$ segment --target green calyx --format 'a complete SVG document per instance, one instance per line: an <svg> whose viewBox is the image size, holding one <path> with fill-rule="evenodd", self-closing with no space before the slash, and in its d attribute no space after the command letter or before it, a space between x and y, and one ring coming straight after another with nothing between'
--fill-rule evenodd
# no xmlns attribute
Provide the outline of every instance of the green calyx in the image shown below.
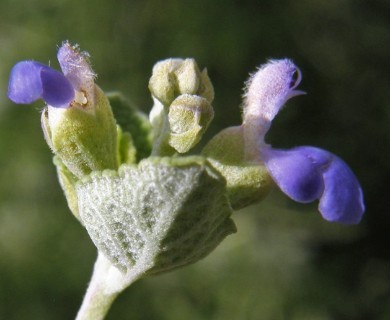
<svg viewBox="0 0 390 320"><path fill-rule="evenodd" d="M227 128L223 130L214 137L204 148L202 153L221 174L226 179L227 185L227 191L232 207L237 210L258 202L262 200L268 193L272 184L272 180L267 171L264 165L246 161L245 156L245 145L243 133L243 128L240 126Z"/></svg>
<svg viewBox="0 0 390 320"><path fill-rule="evenodd" d="M117 148L117 127L109 102L101 89L95 86L95 96L93 108L86 110L81 106L72 106L66 109L61 109L50 107L46 108L42 114L42 127L48 144L54 153L68 169L72 174L79 178L83 177L93 171L98 171L106 169L115 169L118 167Z"/></svg>

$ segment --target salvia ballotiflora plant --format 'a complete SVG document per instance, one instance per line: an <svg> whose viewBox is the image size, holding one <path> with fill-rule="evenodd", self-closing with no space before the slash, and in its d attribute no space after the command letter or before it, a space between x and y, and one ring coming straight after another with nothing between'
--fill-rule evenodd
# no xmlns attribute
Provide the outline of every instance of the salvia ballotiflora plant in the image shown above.
<svg viewBox="0 0 390 320"><path fill-rule="evenodd" d="M286 150L274 148L265 142L265 137L275 116L289 99L304 93L297 88L301 80L301 72L290 59L271 60L258 68L246 82L243 106L243 120L241 125L224 129L210 140L198 155L188 154L199 142L215 115L212 104L215 93L206 69L200 70L194 59L168 59L157 63L153 69L149 87L154 104L148 117L127 102L125 98L118 93L106 94L95 84L95 74L90 65L88 54L65 41L58 51L58 59L62 72L35 61L21 61L12 68L7 96L15 103L28 104L42 98L46 105L42 112L41 121L45 139L53 153L59 180L71 211L87 231L99 252L89 287L77 316L78 320L98 320L104 318L116 296L137 279L169 271L198 261L213 251L224 238L237 231L232 217L233 210L243 208L262 200L273 185L277 185L287 196L298 202L307 203L319 200L319 211L325 220L346 224L357 224L364 213L363 195L358 180L344 161L330 152L311 146L301 146Z"/></svg>

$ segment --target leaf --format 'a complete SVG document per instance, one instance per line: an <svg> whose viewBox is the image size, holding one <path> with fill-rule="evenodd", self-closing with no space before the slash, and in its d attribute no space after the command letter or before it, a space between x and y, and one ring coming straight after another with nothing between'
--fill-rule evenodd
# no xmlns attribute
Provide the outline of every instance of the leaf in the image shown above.
<svg viewBox="0 0 390 320"><path fill-rule="evenodd" d="M137 160L139 163L140 160L149 156L151 152L152 144L152 129L147 117L133 106L119 93L115 92L106 94L117 122L123 131L127 132L131 135L137 151Z"/></svg>
<svg viewBox="0 0 390 320"><path fill-rule="evenodd" d="M140 268L145 273L154 274L174 269L197 261L208 254L228 235L236 231L234 223L230 218L232 211L226 195L225 181L208 163L203 157L155 158L144 159L137 165L122 165L118 171L105 171L101 173L92 173L89 178L78 183L76 187L79 201L79 214L91 238L100 251L117 267L124 272L139 272Z"/></svg>
<svg viewBox="0 0 390 320"><path fill-rule="evenodd" d="M54 156L53 161L56 167L57 171L58 179L66 198L69 207L74 216L80 221L78 210L77 196L76 192L75 185L78 180L76 176L71 173L58 156Z"/></svg>

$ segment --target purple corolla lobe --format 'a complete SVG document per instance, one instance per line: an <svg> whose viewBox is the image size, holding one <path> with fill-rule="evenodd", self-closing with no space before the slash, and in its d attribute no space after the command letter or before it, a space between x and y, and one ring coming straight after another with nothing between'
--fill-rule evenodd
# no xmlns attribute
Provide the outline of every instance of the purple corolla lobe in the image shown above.
<svg viewBox="0 0 390 320"><path fill-rule="evenodd" d="M269 147L263 149L262 157L268 171L275 182L284 193L297 202L306 203L311 202L319 198L322 194L324 190L324 182L321 173L321 165L312 161L306 154L296 149L286 150L274 149Z"/></svg>
<svg viewBox="0 0 390 320"><path fill-rule="evenodd" d="M325 220L329 221L350 224L358 223L361 219L365 209L364 207L362 191L359 183L356 177L347 164L338 157L327 151L318 148L305 146L286 150L267 148L263 153L264 162L270 174L275 182L284 193L292 199L298 202L305 203L311 202L315 200L320 200L319 206L319 210Z"/></svg>
<svg viewBox="0 0 390 320"><path fill-rule="evenodd" d="M69 106L75 95L73 87L68 79L61 73L41 63L32 61L21 61L14 66L11 71L8 89L8 96L14 103L29 104L39 99L42 99L49 105L60 108L65 108Z"/></svg>

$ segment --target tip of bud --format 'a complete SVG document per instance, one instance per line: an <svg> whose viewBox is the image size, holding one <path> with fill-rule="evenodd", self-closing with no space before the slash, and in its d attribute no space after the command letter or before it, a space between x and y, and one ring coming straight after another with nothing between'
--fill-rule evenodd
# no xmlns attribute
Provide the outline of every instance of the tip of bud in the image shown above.
<svg viewBox="0 0 390 320"><path fill-rule="evenodd" d="M194 95L184 94L175 99L170 106L168 115L168 119L170 126L170 131L169 143L174 149L180 153L185 153L195 146L200 140L214 116L214 112L212 107L206 99L202 97Z"/></svg>
<svg viewBox="0 0 390 320"><path fill-rule="evenodd" d="M194 59L186 58L188 59L169 59L158 62L153 68L152 75L149 82L149 88L153 96L159 100L163 105L168 106L177 97L182 94L198 95L204 97L211 103L214 97L214 92L213 87L205 69L201 72L197 64Z"/></svg>

